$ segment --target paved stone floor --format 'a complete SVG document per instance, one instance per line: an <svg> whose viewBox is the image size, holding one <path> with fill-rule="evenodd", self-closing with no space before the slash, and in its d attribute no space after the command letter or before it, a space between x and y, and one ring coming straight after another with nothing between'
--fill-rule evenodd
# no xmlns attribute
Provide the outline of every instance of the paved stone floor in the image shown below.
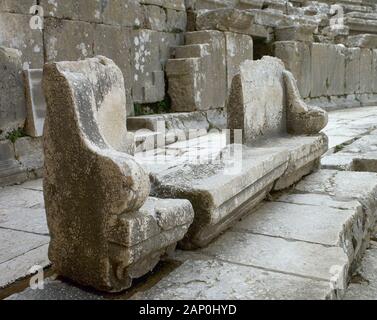
<svg viewBox="0 0 377 320"><path fill-rule="evenodd" d="M358 213L357 192L364 192L375 178L372 174L352 178L346 185L351 190L345 198L345 190L332 190L328 196L320 190L321 184L326 185L328 175L336 181L336 175L330 169L317 178L314 174L312 180L301 186L303 195L284 195L278 199L262 204L255 214L246 217L207 248L196 252L177 252L173 259L162 264L158 270L141 281L131 290L120 295L104 296L51 278L45 285L45 290L34 290L28 289L19 295L13 295L11 299L93 299L106 298L119 299L132 298L136 299L155 298L218 298L222 299L263 298L275 299L284 298L325 298L334 295L331 286L341 286L340 280L343 272L348 266L348 259L353 253L348 252L339 236L342 231L346 235L348 230L343 230L344 222L357 218ZM28 275L31 267L38 265L44 267L48 266L47 249L49 240L44 211L42 187L41 179L20 185L0 189L0 288L7 287L7 292L12 293L10 284ZM340 145L348 144L356 139L367 135L377 127L377 107L366 107L331 112L329 116L329 124L325 131L329 135L330 153L336 151ZM365 257L346 294L346 298L377 298L377 246L372 244ZM365 186L361 182L352 188L353 180L364 180ZM338 193L342 195L341 203L332 197ZM333 266L337 267L334 282ZM303 194L312 193L310 199ZM321 229L321 233L310 232ZM317 186L316 181L323 181ZM338 215L340 208L343 214Z"/></svg>

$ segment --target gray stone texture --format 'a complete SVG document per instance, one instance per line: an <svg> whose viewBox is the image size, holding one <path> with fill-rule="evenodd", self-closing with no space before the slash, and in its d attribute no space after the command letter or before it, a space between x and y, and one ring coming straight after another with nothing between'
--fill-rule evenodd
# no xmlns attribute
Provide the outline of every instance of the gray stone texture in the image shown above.
<svg viewBox="0 0 377 320"><path fill-rule="evenodd" d="M44 66L44 87L47 104L47 114L44 139L45 167L44 190L47 219L51 236L49 251L49 258L57 272L82 284L106 291L120 291L131 286L133 278L138 278L151 270L157 263L161 256L174 247L175 243L183 237L192 221L193 215L192 208L189 202L184 200L170 200L147 199L150 191L149 176L130 154L130 146L127 139L126 116L126 99L122 72L112 61L104 57L97 57L79 62L50 63Z"/></svg>
<svg viewBox="0 0 377 320"><path fill-rule="evenodd" d="M4 46L22 51L22 64L24 69L31 68L41 68L44 62L43 51L44 49L41 30L30 28L30 22L31 16L27 15L8 13L4 13L0 11L0 30L2 30L0 36L0 46Z"/></svg>
<svg viewBox="0 0 377 320"><path fill-rule="evenodd" d="M8 133L24 126L26 116L25 103L24 87L22 71L21 53L19 50L2 47L0 47L0 127L0 138L4 138Z"/></svg>
<svg viewBox="0 0 377 320"><path fill-rule="evenodd" d="M243 142L248 143L268 137L281 135L287 132L295 134L313 134L317 133L327 125L327 116L325 112L318 108L310 107L304 103L298 91L296 81L291 73L286 71L283 62L276 58L264 57L260 60L256 61L247 61L242 64L240 73L233 80L231 94L230 93L228 108L228 127L232 129L243 129Z"/></svg>

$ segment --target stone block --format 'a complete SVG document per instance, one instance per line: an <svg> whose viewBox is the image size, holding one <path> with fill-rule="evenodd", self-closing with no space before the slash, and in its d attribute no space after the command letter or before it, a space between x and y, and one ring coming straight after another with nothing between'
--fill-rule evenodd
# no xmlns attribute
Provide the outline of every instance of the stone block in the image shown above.
<svg viewBox="0 0 377 320"><path fill-rule="evenodd" d="M28 233L6 229L0 229L0 241L2 250L0 250L0 264L17 257L18 256L35 248L47 244L49 241L49 237L30 233Z"/></svg>
<svg viewBox="0 0 377 320"><path fill-rule="evenodd" d="M232 80L235 75L239 73L241 64L247 60L253 60L253 41L251 37L247 35L244 35L228 32L225 33L226 49L226 60L227 82L227 88L229 93L230 91Z"/></svg>
<svg viewBox="0 0 377 320"><path fill-rule="evenodd" d="M22 65L21 52L15 49L0 47L0 127L0 138L4 138L8 132L23 127L25 122L26 114L25 99L24 86L22 72Z"/></svg>
<svg viewBox="0 0 377 320"><path fill-rule="evenodd" d="M360 93L371 93L373 90L373 83L376 76L373 72L372 74L373 66L373 51L370 49L361 48L360 59Z"/></svg>
<svg viewBox="0 0 377 320"><path fill-rule="evenodd" d="M4 263L0 264L0 287L6 287L12 284L17 281L25 278L31 275L30 271L32 267L37 265L44 268L49 267L50 263L48 259L48 244L45 244L29 251ZM34 292L34 290L30 289L31 290Z"/></svg>
<svg viewBox="0 0 377 320"><path fill-rule="evenodd" d="M40 138L23 137L16 140L14 145L15 151L15 155L18 160L21 164L23 168L25 168L28 172L30 179L34 179L41 178L43 174L43 150L42 139Z"/></svg>
<svg viewBox="0 0 377 320"><path fill-rule="evenodd" d="M157 31L167 31L167 15L165 10L161 7L153 5L145 5L144 7L143 5L145 19L144 22L144 27L145 29L149 29Z"/></svg>
<svg viewBox="0 0 377 320"><path fill-rule="evenodd" d="M93 46L95 34L95 25L90 23L78 21L64 20L53 18L45 18L44 42L44 46L46 54L46 62L59 61L67 61L84 59L93 56Z"/></svg>
<svg viewBox="0 0 377 320"><path fill-rule="evenodd" d="M280 27L276 28L275 32L276 40L279 41L299 41L312 42L314 41L313 37L313 33L315 32L316 27L312 25L294 25L292 26L288 26Z"/></svg>
<svg viewBox="0 0 377 320"><path fill-rule="evenodd" d="M254 15L246 11L239 10L235 9L225 8L226 9L210 10L208 11L204 10L197 15L196 20L196 26L197 30L212 30L227 31L244 34L253 35Z"/></svg>
<svg viewBox="0 0 377 320"><path fill-rule="evenodd" d="M84 285L89 285L99 290L115 292L130 288L133 279L141 276L153 269L163 255L174 249L176 242L182 239L193 219L192 205L186 200L153 199L148 197L150 190L150 182L148 174L130 153L127 139L125 90L122 72L112 61L102 56L98 57L77 62L63 62L46 64L44 68L44 87L47 104L47 114L44 137L45 166L47 174L44 178L44 191L47 219L51 236L49 251L49 257L57 273Z"/></svg>
<svg viewBox="0 0 377 320"><path fill-rule="evenodd" d="M362 35L357 35L348 37L347 46L350 47L357 47L373 49L377 48L377 34L360 34Z"/></svg>
<svg viewBox="0 0 377 320"><path fill-rule="evenodd" d="M331 290L328 283L310 278L299 277L289 274L268 271L243 265L239 265L207 258L205 259L193 259L185 262L156 285L145 292L134 295L131 299L138 300L158 299L165 300L186 299L221 300L225 299L244 300L276 300L285 299L289 300L308 299L327 299L331 298Z"/></svg>
<svg viewBox="0 0 377 320"><path fill-rule="evenodd" d="M297 81L297 83L300 93L303 98L306 98L310 96L312 86L311 79L311 44L295 41L286 41L280 42L274 42L274 55L283 61L287 70L291 71Z"/></svg>
<svg viewBox="0 0 377 320"><path fill-rule="evenodd" d="M62 19L95 23L102 23L115 26L142 27L144 22L144 15L143 10L138 1L130 0L115 0L103 2L95 0L80 1L70 0L61 1L55 0L41 0L40 4L44 9L45 17L52 17Z"/></svg>
<svg viewBox="0 0 377 320"><path fill-rule="evenodd" d="M377 93L377 77L375 76L377 73L377 49L375 49L372 51L373 57L372 74L373 76L373 86L372 91L373 93Z"/></svg>
<svg viewBox="0 0 377 320"><path fill-rule="evenodd" d="M169 94L172 100L172 108L174 112L199 111L220 108L224 108L227 92L226 59L226 41L223 33L216 31L187 32L185 42L193 56L181 59L170 59L167 64L166 69L169 85ZM201 56L197 57L198 53Z"/></svg>
<svg viewBox="0 0 377 320"><path fill-rule="evenodd" d="M330 68L329 62L330 50L331 45L327 44L317 43L313 43L311 49L311 56L312 62L311 71L312 69L311 75L312 79L311 84L311 98L317 97L326 96L328 91L329 83L329 73L328 71Z"/></svg>
<svg viewBox="0 0 377 320"><path fill-rule="evenodd" d="M140 1L128 0L113 0L104 2L102 1L96 1L96 5L95 16L97 17L99 16L102 23L110 25L139 28L143 27L145 19L145 14L141 5L140 6ZM89 21L86 18L85 21Z"/></svg>
<svg viewBox="0 0 377 320"><path fill-rule="evenodd" d="M185 1L183 0L140 0L140 4L154 5L162 7L167 9L182 10L184 11L185 9Z"/></svg>
<svg viewBox="0 0 377 320"><path fill-rule="evenodd" d="M289 238L269 236L272 228L272 234L276 231L273 227L275 216L272 218L268 209L264 213L268 212L265 220L270 221L271 229L267 227L259 234L254 234L252 227L246 219L242 219L243 224L243 229L240 233L239 222L235 227L238 232L229 232L223 235L208 247L203 249L202 252L223 261L253 267L259 267L284 273L288 273L311 278L321 279L329 282L334 275L329 271L334 265L339 266L340 271L336 276L344 280L338 282L339 288L344 288L347 277L348 265L348 256L344 253L343 248L337 247L337 241L334 242L332 246L325 247L317 242L313 243L300 241L296 238ZM285 213L287 221L283 221L289 225L289 219L293 218L294 212L300 211L300 206L291 204L292 216L287 211L288 205L276 202L274 208L276 213L280 218ZM336 234L342 229L342 225L338 223L333 226ZM256 211L257 221L263 220L258 212L263 210L263 208ZM311 210L311 216L316 215L317 211ZM334 216L333 210L328 210L331 217ZM322 215L322 221L324 227L326 219ZM301 209L303 214L306 208L313 209L309 206ZM318 208L318 210L322 209L327 213L327 207ZM300 216L303 220L308 216L305 214ZM302 226L306 225L301 219L300 221ZM266 205L271 211L271 205L267 204ZM325 230L329 232L335 232L332 230ZM241 232L247 228L247 232ZM318 229L313 228L312 230L318 231ZM282 229L286 226L280 225ZM250 216L254 216L254 211ZM306 224L309 228L310 224Z"/></svg>
<svg viewBox="0 0 377 320"><path fill-rule="evenodd" d="M240 73L234 77L228 105L228 127L231 129L243 129L243 141L249 143L262 136L279 135L286 131L286 122L285 97L283 77L284 64L278 59L265 56L260 60L244 62L240 68Z"/></svg>
<svg viewBox="0 0 377 320"><path fill-rule="evenodd" d="M30 69L24 71L24 75L26 94L27 117L25 126L25 130L28 135L34 137L41 137L43 133L43 129L46 112L46 104L43 91L42 85L43 69Z"/></svg>
<svg viewBox="0 0 377 320"><path fill-rule="evenodd" d="M0 28L1 32L0 37L0 46L4 46L22 51L22 57L23 69L34 68L41 68L44 62L42 32L41 30L32 30L29 23L31 18L30 15L25 15L9 13L0 13Z"/></svg>
<svg viewBox="0 0 377 320"><path fill-rule="evenodd" d="M26 181L28 177L27 174L26 169L21 166L20 162L16 160L14 149L14 145L8 140L2 140L0 143L0 186L4 186L22 182Z"/></svg>
<svg viewBox="0 0 377 320"><path fill-rule="evenodd" d="M126 103L127 115L132 115L134 112L134 108L132 96L132 87L133 83L134 67L131 63L131 45L132 47L131 39L132 31L127 28L117 26L98 24L95 27L93 47L93 53L96 55L102 55L111 58L122 71L125 83L126 97Z"/></svg>
<svg viewBox="0 0 377 320"><path fill-rule="evenodd" d="M346 60L346 53L345 55L346 48L342 45L333 45L327 49L329 49L328 62L328 85L327 96L340 96L346 94L345 90Z"/></svg>
<svg viewBox="0 0 377 320"><path fill-rule="evenodd" d="M346 53L346 61L345 80L346 94L350 94L360 93L360 62L361 48L349 48L345 51Z"/></svg>
<svg viewBox="0 0 377 320"><path fill-rule="evenodd" d="M141 103L149 103L161 101L165 98L165 89L164 68L170 54L170 47L176 46L182 44L182 36L178 34L165 33L157 32L144 29L146 30L133 30L131 34L131 64L134 68L133 72L132 91L132 95L134 102Z"/></svg>
<svg viewBox="0 0 377 320"><path fill-rule="evenodd" d="M229 7L233 7L237 4L237 0L224 0L220 1L216 0L189 0L187 1L186 2L186 8L189 9L194 10L213 9Z"/></svg>

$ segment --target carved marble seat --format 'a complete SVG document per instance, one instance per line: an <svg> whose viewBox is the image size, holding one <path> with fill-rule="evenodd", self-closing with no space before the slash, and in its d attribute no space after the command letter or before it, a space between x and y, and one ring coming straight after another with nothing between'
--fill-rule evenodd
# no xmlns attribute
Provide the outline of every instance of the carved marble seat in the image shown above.
<svg viewBox="0 0 377 320"><path fill-rule="evenodd" d="M44 68L44 89L47 105L47 113L44 135L45 162L44 193L47 217L51 238L49 257L55 269L58 273L84 285L89 285L98 289L108 291L119 291L130 287L133 279L141 276L153 269L163 255L173 249L177 241L183 238L193 220L193 210L189 201L185 200L148 198L150 191L149 176L132 155L133 142L126 128L126 106L123 75L118 67L110 60L103 56L76 62L63 62L46 64Z"/></svg>
<svg viewBox="0 0 377 320"><path fill-rule="evenodd" d="M322 109L307 106L299 96L295 80L279 59L267 57L257 61L247 61L242 64L239 72L233 79L227 110L228 118L228 128L243 130L243 139L235 144L225 145L222 133L191 140L182 147L183 142L174 144L143 156L136 155L148 169L153 179L152 191L155 196L183 198L190 200L194 208L195 214L194 221L184 239L180 242L182 247L188 249L205 246L240 217L248 212L267 196L272 189L283 189L298 181L305 175L316 169L320 158L328 148L326 135L317 133L327 124L327 114ZM197 163L194 157L184 159L184 155L191 150L207 155L220 161ZM227 160L221 161L229 154L234 155L229 158L240 168L233 171L227 169ZM216 140L222 140L215 148ZM233 153L238 148L240 152Z"/></svg>

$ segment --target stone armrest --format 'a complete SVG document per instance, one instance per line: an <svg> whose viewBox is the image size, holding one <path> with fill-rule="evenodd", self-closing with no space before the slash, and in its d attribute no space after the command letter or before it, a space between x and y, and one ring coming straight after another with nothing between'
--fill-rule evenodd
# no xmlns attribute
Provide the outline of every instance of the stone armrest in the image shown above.
<svg viewBox="0 0 377 320"><path fill-rule="evenodd" d="M288 133L297 135L304 134L315 134L320 132L328 123L328 116L326 111L318 107L307 105L301 97L298 89L296 80L291 72L284 70L283 73L284 82L286 87L287 111L287 129Z"/></svg>
<svg viewBox="0 0 377 320"><path fill-rule="evenodd" d="M144 204L148 197L150 192L150 185L149 176L140 164L135 159L133 156L128 154L117 151L111 148L97 150L90 148L99 158L99 167L100 173L107 181L108 194L107 195L111 204L111 213L116 215L129 212L135 212Z"/></svg>

